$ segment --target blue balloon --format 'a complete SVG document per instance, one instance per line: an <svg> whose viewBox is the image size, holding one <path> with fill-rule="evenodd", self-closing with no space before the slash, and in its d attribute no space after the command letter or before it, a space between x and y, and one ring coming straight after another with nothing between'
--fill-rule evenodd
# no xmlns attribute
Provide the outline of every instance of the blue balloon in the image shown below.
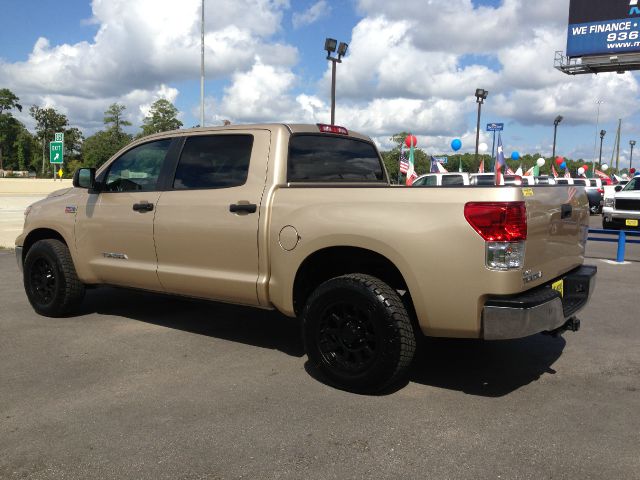
<svg viewBox="0 0 640 480"><path fill-rule="evenodd" d="M462 145L462 143L460 139L454 139L451 143L451 148L455 151L457 151L461 149Z"/></svg>
<svg viewBox="0 0 640 480"><path fill-rule="evenodd" d="M566 169L567 165L566 162L562 162L560 165L561 170L562 169Z"/></svg>
<svg viewBox="0 0 640 480"><path fill-rule="evenodd" d="M517 160L521 157L520 156L519 152L515 151L513 153L512 151L511 158L513 160Z"/></svg>

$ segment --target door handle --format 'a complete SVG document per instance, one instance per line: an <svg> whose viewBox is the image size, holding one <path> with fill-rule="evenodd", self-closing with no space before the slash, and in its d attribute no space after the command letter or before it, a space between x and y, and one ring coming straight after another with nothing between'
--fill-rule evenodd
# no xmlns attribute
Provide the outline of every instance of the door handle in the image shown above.
<svg viewBox="0 0 640 480"><path fill-rule="evenodd" d="M154 209L154 205L151 203L144 201L142 202L133 204L133 210L135 211L142 212L151 211Z"/></svg>
<svg viewBox="0 0 640 480"><path fill-rule="evenodd" d="M255 213L257 209L257 205L256 204L244 203L240 203L236 204L231 204L229 207L229 211L232 213Z"/></svg>

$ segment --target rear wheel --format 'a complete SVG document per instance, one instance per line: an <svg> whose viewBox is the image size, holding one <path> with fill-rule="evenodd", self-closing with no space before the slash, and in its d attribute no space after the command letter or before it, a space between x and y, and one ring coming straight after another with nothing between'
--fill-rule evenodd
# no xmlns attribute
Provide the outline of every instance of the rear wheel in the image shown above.
<svg viewBox="0 0 640 480"><path fill-rule="evenodd" d="M45 316L56 317L63 316L73 311L82 301L85 291L84 286L78 278L68 247L61 241L54 239L38 240L29 250L24 261L24 274L23 278L25 290L29 301L36 312Z"/></svg>
<svg viewBox="0 0 640 480"><path fill-rule="evenodd" d="M407 371L414 357L416 346L415 334L406 308L395 290L377 278L362 274L352 274L334 278L323 283L312 293L304 309L303 318L305 344L309 359L328 381L337 387L356 392L376 392L398 381Z"/></svg>

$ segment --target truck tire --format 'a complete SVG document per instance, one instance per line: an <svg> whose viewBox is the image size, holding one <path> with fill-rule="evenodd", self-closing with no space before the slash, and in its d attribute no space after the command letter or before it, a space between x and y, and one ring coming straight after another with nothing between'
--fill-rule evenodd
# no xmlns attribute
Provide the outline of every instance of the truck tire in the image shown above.
<svg viewBox="0 0 640 480"><path fill-rule="evenodd" d="M378 278L362 274L350 274L331 279L321 284L310 296L303 311L303 332L306 350L310 361L330 383L341 389L362 393L375 393L395 383L408 371L416 351L416 337L407 311L397 292Z"/></svg>
<svg viewBox="0 0 640 480"><path fill-rule="evenodd" d="M26 294L30 303L36 312L42 315L50 317L59 317L71 313L81 302L85 293L84 285L78 278L68 247L62 242L56 239L47 239L38 241L29 249L25 259L23 280Z"/></svg>

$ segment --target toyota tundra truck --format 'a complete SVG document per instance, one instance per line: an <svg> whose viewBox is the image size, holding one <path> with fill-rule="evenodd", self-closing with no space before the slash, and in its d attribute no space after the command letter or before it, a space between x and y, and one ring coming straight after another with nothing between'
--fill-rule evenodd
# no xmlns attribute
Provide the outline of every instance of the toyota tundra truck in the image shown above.
<svg viewBox="0 0 640 480"><path fill-rule="evenodd" d="M461 186L436 189L391 186L379 152L371 138L335 125L264 124L178 130L145 137L126 146L98 169L83 168L76 171L72 188L59 191L27 208L23 233L16 239L16 252L29 302L38 313L52 318L71 314L83 299L86 287L111 285L277 310L290 317L300 317L307 356L328 383L350 391L373 392L390 386L406 373L412 361L419 335L494 340L521 338L541 332L557 333L580 326L575 314L586 305L595 285L596 267L583 265L589 218L588 202L583 187Z"/></svg>

